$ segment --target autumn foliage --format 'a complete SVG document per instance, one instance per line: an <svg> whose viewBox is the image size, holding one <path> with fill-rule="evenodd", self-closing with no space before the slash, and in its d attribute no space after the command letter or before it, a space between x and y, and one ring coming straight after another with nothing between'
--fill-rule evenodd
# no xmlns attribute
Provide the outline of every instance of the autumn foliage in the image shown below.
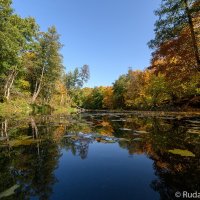
<svg viewBox="0 0 200 200"><path fill-rule="evenodd" d="M155 25L155 39L149 42L149 46L153 48L151 63L149 67L143 71L137 71L129 70L127 74L121 75L118 80L115 81L112 87L99 87L92 89L90 94L87 98L87 103L82 105L86 108L105 109L164 109L162 108L171 109L199 108L200 102L200 72L199 59L200 55L199 51L200 47L200 2L194 0L190 2L186 0L182 1L173 1L164 0L162 3L162 7L155 12L159 17Z"/></svg>

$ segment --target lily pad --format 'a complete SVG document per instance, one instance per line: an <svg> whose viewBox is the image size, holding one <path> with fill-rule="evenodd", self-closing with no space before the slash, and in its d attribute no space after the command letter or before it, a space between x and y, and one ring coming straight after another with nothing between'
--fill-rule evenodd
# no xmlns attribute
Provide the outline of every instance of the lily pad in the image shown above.
<svg viewBox="0 0 200 200"><path fill-rule="evenodd" d="M116 141L112 140L106 140L102 139L101 142L104 143L116 143Z"/></svg>
<svg viewBox="0 0 200 200"><path fill-rule="evenodd" d="M200 124L200 121L194 120L185 120L187 121L194 124Z"/></svg>
<svg viewBox="0 0 200 200"><path fill-rule="evenodd" d="M118 119L114 120L111 121L115 122L125 122L127 120L123 119Z"/></svg>
<svg viewBox="0 0 200 200"><path fill-rule="evenodd" d="M141 141L143 139L141 138L137 138L133 139L133 141Z"/></svg>
<svg viewBox="0 0 200 200"><path fill-rule="evenodd" d="M62 137L66 138L70 138L75 136L71 134L69 135L65 135Z"/></svg>
<svg viewBox="0 0 200 200"><path fill-rule="evenodd" d="M119 141L123 141L128 142L130 141L130 139L124 138L119 138Z"/></svg>
<svg viewBox="0 0 200 200"><path fill-rule="evenodd" d="M18 186L17 184L13 186L4 191L5 192L0 193L0 199L6 197L10 196L14 194L16 189L19 188L19 184Z"/></svg>
<svg viewBox="0 0 200 200"><path fill-rule="evenodd" d="M149 132L145 131L135 130L134 132L140 134L145 134Z"/></svg>
<svg viewBox="0 0 200 200"><path fill-rule="evenodd" d="M135 136L141 135L138 133L133 133L134 137Z"/></svg>
<svg viewBox="0 0 200 200"><path fill-rule="evenodd" d="M173 154L174 154L186 157L195 157L195 153L194 155L191 151L179 149L172 149L174 150L169 150L167 151Z"/></svg>
<svg viewBox="0 0 200 200"><path fill-rule="evenodd" d="M125 128L120 128L120 130L125 131L131 131L133 129Z"/></svg>
<svg viewBox="0 0 200 200"><path fill-rule="evenodd" d="M200 134L200 130L196 129L190 129L186 132L190 133L195 134Z"/></svg>

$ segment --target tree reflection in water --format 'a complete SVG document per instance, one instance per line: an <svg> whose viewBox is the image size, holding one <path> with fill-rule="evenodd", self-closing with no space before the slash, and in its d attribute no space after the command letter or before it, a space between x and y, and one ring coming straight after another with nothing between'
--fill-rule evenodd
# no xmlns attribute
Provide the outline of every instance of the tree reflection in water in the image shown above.
<svg viewBox="0 0 200 200"><path fill-rule="evenodd" d="M70 116L51 116L31 117L27 119L19 121L4 119L1 120L0 162L0 193L17 184L19 186L11 198L26 199L33 197L38 197L38 199L49 199L52 194L54 186L57 181L54 173L58 166L59 160L61 156L61 150L71 151L73 155L79 156L82 159L86 159L89 151L89 145L99 142L108 143L118 143L120 148L127 150L130 155L138 154L139 155L143 154L153 161L152 167L157 178L150 183L151 188L160 194L160 199L175 199L174 195L176 191L186 191L191 192L200 191L199 176L200 178L200 136L199 138L200 123L198 126L199 117L191 118L185 117L181 118L173 117L154 117L136 116L129 114L111 114L89 114ZM195 154L195 157L191 157L176 155L168 151L174 149L178 149L187 150Z"/></svg>
<svg viewBox="0 0 200 200"><path fill-rule="evenodd" d="M86 159L88 154L89 146L89 145L92 141L92 139L88 138L81 137L76 136L72 138L64 138L62 142L62 146L68 151L68 149L69 151L70 149L73 154L73 155L77 155L81 157L81 159Z"/></svg>
<svg viewBox="0 0 200 200"><path fill-rule="evenodd" d="M0 193L4 191L14 185L19 185L19 187L14 195L12 195L12 199L28 199L32 196L38 197L38 199L49 199L51 195L53 186L57 181L53 171L57 168L60 155L60 150L58 145L48 136L44 141L33 142L40 137L40 130L37 126L34 118L31 118L29 125L29 122L25 128L22 124L16 127L14 126L17 124L13 124L14 127L9 130L16 132L9 132L12 139L17 135L21 135L21 136L25 133L32 136L34 140L30 144L30 139L28 143L29 144L23 143L23 145L16 143L6 144L0 148L0 164L1 168L0 173ZM48 134L51 135L51 133Z"/></svg>

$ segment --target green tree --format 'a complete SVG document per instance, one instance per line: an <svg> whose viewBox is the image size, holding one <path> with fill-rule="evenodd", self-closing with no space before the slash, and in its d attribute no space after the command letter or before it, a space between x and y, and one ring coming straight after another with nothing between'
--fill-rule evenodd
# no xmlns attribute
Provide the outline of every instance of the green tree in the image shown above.
<svg viewBox="0 0 200 200"><path fill-rule="evenodd" d="M103 107L103 100L105 96L104 97L105 88L101 86L100 87L88 88L87 88L85 92L85 89L82 89L84 95L83 98L83 107L89 109L102 109Z"/></svg>
<svg viewBox="0 0 200 200"><path fill-rule="evenodd" d="M163 103L165 100L169 100L170 98L169 94L168 93L168 85L167 83L164 75L159 73L160 74L156 75L152 73L150 73L150 76L148 82L145 87L145 93L146 101L148 104L148 106L151 106L156 107Z"/></svg>
<svg viewBox="0 0 200 200"><path fill-rule="evenodd" d="M126 90L126 86L128 78L127 75L121 75L113 84L113 95L114 107L117 108L121 108L125 107L125 103L124 96Z"/></svg>
<svg viewBox="0 0 200 200"><path fill-rule="evenodd" d="M126 84L126 92L124 96L125 98L125 104L127 108L134 108L143 107L144 104L147 105L145 96L144 91L143 89L148 81L148 79L146 79L145 73L142 71L135 71L129 70L128 75L128 80Z"/></svg>
<svg viewBox="0 0 200 200"><path fill-rule="evenodd" d="M66 74L66 86L68 90L76 89L79 88L83 87L84 83L87 83L88 79L89 81L90 75L89 66L87 65L83 65L83 67L79 69L80 68L75 68L74 71L71 71Z"/></svg>
<svg viewBox="0 0 200 200"><path fill-rule="evenodd" d="M74 103L78 106L82 106L84 97L84 95L81 89L85 83L89 80L90 76L89 66L87 65L82 65L84 66L79 69L80 68L75 68L74 71L71 71L66 74L66 86L68 90L69 94L71 97Z"/></svg>
<svg viewBox="0 0 200 200"><path fill-rule="evenodd" d="M92 98L93 100L91 104L93 110L94 109L102 109L103 105L104 92L104 88L102 87L95 87L93 90L92 94Z"/></svg>
<svg viewBox="0 0 200 200"><path fill-rule="evenodd" d="M45 102L49 102L53 93L55 86L56 81L61 77L63 70L62 59L62 55L60 54L60 50L62 46L62 45L59 40L60 38L59 34L57 33L56 28L53 26L48 29L48 32L44 33L41 33L38 40L38 44L36 46L34 54L32 59L33 63L31 62L29 70L29 79L32 86L32 103L34 103L39 95L40 93L43 100Z"/></svg>
<svg viewBox="0 0 200 200"><path fill-rule="evenodd" d="M36 35L38 27L33 18L22 18L14 13L11 7L12 0L1 0L0 3L0 75L1 91L1 95L5 98L3 99L9 100L12 86L18 74L24 70L24 69L21 63L23 54L31 49L31 43Z"/></svg>

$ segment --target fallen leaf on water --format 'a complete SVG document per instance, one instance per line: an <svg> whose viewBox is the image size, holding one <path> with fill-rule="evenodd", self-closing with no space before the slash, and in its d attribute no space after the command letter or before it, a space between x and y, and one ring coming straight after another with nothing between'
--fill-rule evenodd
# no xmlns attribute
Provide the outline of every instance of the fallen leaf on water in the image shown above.
<svg viewBox="0 0 200 200"><path fill-rule="evenodd" d="M141 138L137 138L133 139L133 141L141 141L143 139Z"/></svg>
<svg viewBox="0 0 200 200"><path fill-rule="evenodd" d="M190 133L195 134L200 134L200 130L196 129L190 129L186 132Z"/></svg>
<svg viewBox="0 0 200 200"><path fill-rule="evenodd" d="M133 129L125 128L120 128L120 130L125 131L131 131Z"/></svg>
<svg viewBox="0 0 200 200"><path fill-rule="evenodd" d="M191 151L179 149L172 149L174 150L169 150L167 151L173 154L176 154L182 156L191 157L195 157L195 153L194 155Z"/></svg>
<svg viewBox="0 0 200 200"><path fill-rule="evenodd" d="M0 199L4 197L6 197L10 196L14 194L16 189L20 186L16 184L16 185L13 186L4 191L5 192L0 193Z"/></svg>

